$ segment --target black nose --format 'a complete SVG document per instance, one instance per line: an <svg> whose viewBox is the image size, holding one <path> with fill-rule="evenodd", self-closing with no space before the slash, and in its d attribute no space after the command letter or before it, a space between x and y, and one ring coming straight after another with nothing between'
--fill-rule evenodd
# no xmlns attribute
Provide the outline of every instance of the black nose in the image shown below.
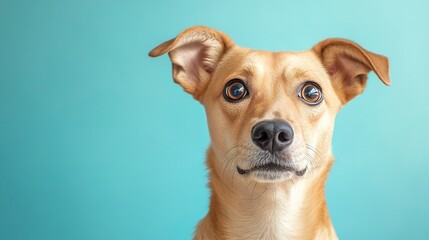
<svg viewBox="0 0 429 240"><path fill-rule="evenodd" d="M281 151L282 150L291 144L293 140L294 134L292 127L286 122L281 120L272 120L270 121L264 121L260 122L253 126L251 133L251 136L254 143L262 149L269 151L273 153L277 151Z"/></svg>

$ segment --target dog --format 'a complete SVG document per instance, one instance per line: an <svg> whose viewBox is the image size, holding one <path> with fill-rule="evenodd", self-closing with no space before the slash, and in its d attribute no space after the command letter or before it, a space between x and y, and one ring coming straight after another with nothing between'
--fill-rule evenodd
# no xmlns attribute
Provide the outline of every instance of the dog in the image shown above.
<svg viewBox="0 0 429 240"><path fill-rule="evenodd" d="M326 179L334 160L331 147L335 116L342 107L365 89L369 71L373 71L385 85L390 85L389 62L386 57L366 50L352 41L333 38L319 42L309 50L301 52L273 52L249 49L237 46L229 36L217 30L202 26L196 26L183 31L175 38L161 44L148 53L152 58L168 53L172 63L173 79L205 107L211 142L207 151L207 164L209 172L211 195L209 213L200 221L194 235L195 239L338 239L328 213L324 190Z"/></svg>

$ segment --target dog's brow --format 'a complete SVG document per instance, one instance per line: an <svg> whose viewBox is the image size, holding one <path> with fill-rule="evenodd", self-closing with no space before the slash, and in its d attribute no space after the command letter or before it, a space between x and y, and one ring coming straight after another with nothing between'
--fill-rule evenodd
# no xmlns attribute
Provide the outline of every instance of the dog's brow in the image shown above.
<svg viewBox="0 0 429 240"><path fill-rule="evenodd" d="M286 73L287 79L302 79L309 78L309 71L305 70L301 68L296 67L291 70L293 71L287 71Z"/></svg>
<svg viewBox="0 0 429 240"><path fill-rule="evenodd" d="M238 73L241 73L239 74L247 78L250 78L255 75L256 71L256 69L254 65L253 64L249 64L249 65L244 66L242 70Z"/></svg>

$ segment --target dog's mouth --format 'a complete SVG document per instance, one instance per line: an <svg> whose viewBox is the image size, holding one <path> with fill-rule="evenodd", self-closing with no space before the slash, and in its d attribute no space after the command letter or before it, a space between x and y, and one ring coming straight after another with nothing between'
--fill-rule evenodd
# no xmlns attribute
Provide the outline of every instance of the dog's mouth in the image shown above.
<svg viewBox="0 0 429 240"><path fill-rule="evenodd" d="M288 166L284 166L274 163L271 162L266 164L255 166L249 169L243 169L238 166L236 167L237 171L240 175L244 175L249 174L256 171L269 172L294 172L296 176L303 176L308 168L304 168L303 170L296 170L295 168Z"/></svg>

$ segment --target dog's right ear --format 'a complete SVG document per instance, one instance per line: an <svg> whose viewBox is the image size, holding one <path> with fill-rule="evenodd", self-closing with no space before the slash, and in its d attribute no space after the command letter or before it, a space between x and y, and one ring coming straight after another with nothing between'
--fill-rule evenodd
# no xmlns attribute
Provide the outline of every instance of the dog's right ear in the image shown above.
<svg viewBox="0 0 429 240"><path fill-rule="evenodd" d="M203 93L219 60L228 49L234 45L233 41L225 34L219 31L202 26L198 26L187 29L179 34L176 38L172 39L161 44L152 50L148 55L152 57L157 57L168 52L173 66L173 77L174 81L183 87L185 91L193 95L195 99L199 100L200 94Z"/></svg>

